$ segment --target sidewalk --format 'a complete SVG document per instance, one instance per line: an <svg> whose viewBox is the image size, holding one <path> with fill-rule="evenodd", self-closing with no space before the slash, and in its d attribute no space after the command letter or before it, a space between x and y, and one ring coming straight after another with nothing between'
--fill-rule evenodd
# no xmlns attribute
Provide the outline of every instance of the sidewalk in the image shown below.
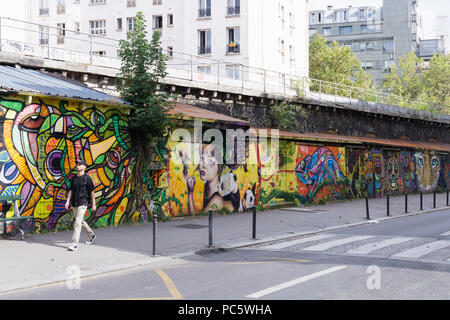
<svg viewBox="0 0 450 320"><path fill-rule="evenodd" d="M151 264L167 263L207 247L208 243L208 216L174 218L167 222L158 222L157 227L157 256L152 256L152 223L134 226L128 225L96 229L97 239L93 245L84 245L87 237L83 232L78 250L74 252L67 251L72 235L71 231L44 234L26 235L25 241L9 240L0 240L0 293L13 290L68 280L67 266L75 265L79 266L83 277L95 275ZM213 245L219 247L233 248L306 234L346 227L389 219L393 219L440 210L446 207L446 193L436 195L436 209L433 209L433 194L423 195L423 211L419 211L419 195L408 195L408 214L404 213L404 196L390 197L390 217L386 217L386 199L369 199L370 220L366 220L366 209L365 200L331 202L325 205L271 210L257 213L256 240L252 240L252 213L213 216Z"/></svg>

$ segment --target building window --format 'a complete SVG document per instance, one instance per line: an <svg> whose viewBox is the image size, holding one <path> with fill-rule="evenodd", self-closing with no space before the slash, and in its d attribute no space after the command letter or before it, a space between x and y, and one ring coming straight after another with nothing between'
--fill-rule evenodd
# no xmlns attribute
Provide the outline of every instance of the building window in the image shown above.
<svg viewBox="0 0 450 320"><path fill-rule="evenodd" d="M49 28L48 26L44 26L40 25L39 28L39 41L40 45L48 45L49 43Z"/></svg>
<svg viewBox="0 0 450 320"><path fill-rule="evenodd" d="M361 67L365 70L369 69L373 69L374 68L374 64L373 61L368 61L366 62L361 62Z"/></svg>
<svg viewBox="0 0 450 320"><path fill-rule="evenodd" d="M320 13L317 13L317 23L322 23L322 13L318 12Z"/></svg>
<svg viewBox="0 0 450 320"><path fill-rule="evenodd" d="M309 37L314 37L317 31L315 30L317 29L309 29Z"/></svg>
<svg viewBox="0 0 450 320"><path fill-rule="evenodd" d="M78 34L80 33L80 22L75 22L74 25L75 33Z"/></svg>
<svg viewBox="0 0 450 320"><path fill-rule="evenodd" d="M135 18L133 17L128 17L127 20L127 31L130 32L134 30L135 20Z"/></svg>
<svg viewBox="0 0 450 320"><path fill-rule="evenodd" d="M127 0L127 7L136 7L136 0Z"/></svg>
<svg viewBox="0 0 450 320"><path fill-rule="evenodd" d="M122 18L117 18L117 30L120 31L123 29L123 23Z"/></svg>
<svg viewBox="0 0 450 320"><path fill-rule="evenodd" d="M89 20L90 28L90 33L93 35L106 35L106 20L91 20L90 22Z"/></svg>
<svg viewBox="0 0 450 320"><path fill-rule="evenodd" d="M199 33L199 47L198 54L202 55L203 54L211 54L211 30L200 30Z"/></svg>
<svg viewBox="0 0 450 320"><path fill-rule="evenodd" d="M199 0L199 12L198 17L211 17L211 0Z"/></svg>
<svg viewBox="0 0 450 320"><path fill-rule="evenodd" d="M241 69L240 65L226 65L226 77L229 78L238 80L241 79Z"/></svg>
<svg viewBox="0 0 450 320"><path fill-rule="evenodd" d="M162 0L153 0L153 5L161 5L162 4Z"/></svg>
<svg viewBox="0 0 450 320"><path fill-rule="evenodd" d="M159 15L157 16L153 16L153 29L162 29L163 27L163 17Z"/></svg>
<svg viewBox="0 0 450 320"><path fill-rule="evenodd" d="M240 29L239 27L236 27L232 28L228 28L227 31L227 53L239 53L240 51Z"/></svg>
<svg viewBox="0 0 450 320"><path fill-rule="evenodd" d="M360 9L359 12L359 19L362 20L366 20L366 10L364 9Z"/></svg>
<svg viewBox="0 0 450 320"><path fill-rule="evenodd" d="M65 30L65 23L58 23L57 26L57 44L64 44Z"/></svg>
<svg viewBox="0 0 450 320"><path fill-rule="evenodd" d="M106 0L90 0L90 4L106 4Z"/></svg>
<svg viewBox="0 0 450 320"><path fill-rule="evenodd" d="M240 0L228 0L227 9L227 15L239 15L240 13Z"/></svg>
<svg viewBox="0 0 450 320"><path fill-rule="evenodd" d="M310 24L316 24L316 15L315 13L311 13L310 16Z"/></svg>
<svg viewBox="0 0 450 320"><path fill-rule="evenodd" d="M339 34L341 35L345 35L352 34L352 26L340 26L339 29Z"/></svg>
<svg viewBox="0 0 450 320"><path fill-rule="evenodd" d="M327 27L323 28L323 35L326 36L331 36L332 32L331 34L331 27Z"/></svg>
<svg viewBox="0 0 450 320"><path fill-rule="evenodd" d="M65 12L65 0L58 0L57 3L57 14L64 14Z"/></svg>
<svg viewBox="0 0 450 320"><path fill-rule="evenodd" d="M173 14L168 14L167 19L167 25L169 26L173 26L174 24L174 18Z"/></svg>
<svg viewBox="0 0 450 320"><path fill-rule="evenodd" d="M174 54L173 48L172 46L168 46L167 49L167 54L169 58L173 58Z"/></svg>
<svg viewBox="0 0 450 320"><path fill-rule="evenodd" d="M383 41L383 52L388 53L392 53L394 50L394 45L393 40L389 40L387 41Z"/></svg>
<svg viewBox="0 0 450 320"><path fill-rule="evenodd" d="M39 11L39 15L48 15L49 13L48 0L40 0L39 5L40 3Z"/></svg>
<svg viewBox="0 0 450 320"><path fill-rule="evenodd" d="M93 51L92 54L96 56L103 57L107 56L106 55L106 51L102 50L103 51Z"/></svg>
<svg viewBox="0 0 450 320"><path fill-rule="evenodd" d="M210 74L211 72L211 66L199 66L198 65L197 70L199 73L203 73Z"/></svg>

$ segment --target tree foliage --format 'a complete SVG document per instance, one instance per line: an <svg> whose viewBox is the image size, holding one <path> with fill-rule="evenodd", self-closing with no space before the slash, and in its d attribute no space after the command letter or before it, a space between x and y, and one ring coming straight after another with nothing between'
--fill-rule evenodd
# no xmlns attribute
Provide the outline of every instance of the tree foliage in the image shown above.
<svg viewBox="0 0 450 320"><path fill-rule="evenodd" d="M393 66L390 73L386 78L384 84L384 89L396 95L412 100L420 100L434 105L435 111L442 111L446 107L450 106L450 55L435 54L428 64L422 59L417 57L414 52L410 52L409 54L401 58L399 67Z"/></svg>
<svg viewBox="0 0 450 320"><path fill-rule="evenodd" d="M339 46L338 42L333 42L330 47L327 44L327 40L323 37L317 34L316 34L309 44L309 77L314 79L362 88L372 88L373 84L369 77L365 72L361 66L361 63L354 53L352 53L349 47L343 46Z"/></svg>
<svg viewBox="0 0 450 320"><path fill-rule="evenodd" d="M161 35L160 31L155 31L150 42L147 40L146 21L142 13L138 12L135 18L134 30L128 33L129 40L120 40L120 46L119 53L122 63L117 79L117 86L122 98L133 105L135 109L130 118L130 127L136 135L147 138L154 137L159 137L164 135L171 123L167 113L169 110L171 97L166 93L161 90L163 85L160 81L167 75L166 68L167 56L163 54L160 41Z"/></svg>
<svg viewBox="0 0 450 320"><path fill-rule="evenodd" d="M146 21L142 12L138 12L135 18L134 30L127 34L128 40L121 40L119 52L122 63L117 79L117 87L123 99L131 104L134 108L129 118L130 128L133 143L132 147L134 159L133 195L135 200L134 209L141 212L149 211L149 205L145 201L154 190L150 187L143 185L151 174L151 169L148 164L151 160L155 142L167 135L173 123L167 114L174 98L163 90L164 85L162 81L167 74L166 69L167 56L163 54L161 47L161 32L155 31L152 35L151 41L149 43L146 28Z"/></svg>

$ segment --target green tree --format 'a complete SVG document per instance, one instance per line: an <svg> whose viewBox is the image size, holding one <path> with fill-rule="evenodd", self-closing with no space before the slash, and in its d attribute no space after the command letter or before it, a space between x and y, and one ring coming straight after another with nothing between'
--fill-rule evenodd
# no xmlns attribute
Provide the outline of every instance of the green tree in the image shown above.
<svg viewBox="0 0 450 320"><path fill-rule="evenodd" d="M136 202L136 210L141 210L146 195L142 193L143 188L142 184L147 174L146 160L150 158L149 151L155 140L167 134L171 127L172 122L168 115L173 97L164 91L162 80L167 75L166 68L167 56L163 54L161 47L161 32L155 31L152 35L151 41L149 43L146 28L146 20L142 12L138 12L135 18L134 30L128 33L128 40L120 40L119 56L121 60L121 67L117 79L117 88L123 99L131 104L134 108L130 116L130 131L133 143L132 145L135 161L133 185L134 195Z"/></svg>
<svg viewBox="0 0 450 320"><path fill-rule="evenodd" d="M427 108L426 102L433 106L429 111L440 112L444 111L449 113L448 106L450 106L450 55L435 54L431 60L426 64L424 60L417 57L414 52L410 52L409 54L401 58L399 67L393 66L390 73L386 78L384 84L384 89L394 94L404 98L403 106L423 109ZM414 100L424 101L426 103L415 102Z"/></svg>
<svg viewBox="0 0 450 320"><path fill-rule="evenodd" d="M372 82L361 66L361 61L351 51L349 47L341 46L335 41L329 47L326 39L317 33L309 43L309 78L346 85L358 87L364 89L369 89L374 87ZM322 92L334 93L334 86L324 84L325 88L321 87ZM338 94L346 96L349 94L348 90L338 88ZM313 85L311 89L316 90L317 85Z"/></svg>

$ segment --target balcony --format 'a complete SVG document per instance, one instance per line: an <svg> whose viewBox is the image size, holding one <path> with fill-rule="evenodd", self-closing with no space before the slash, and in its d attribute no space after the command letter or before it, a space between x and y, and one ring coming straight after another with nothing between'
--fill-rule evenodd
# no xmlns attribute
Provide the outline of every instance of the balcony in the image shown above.
<svg viewBox="0 0 450 320"><path fill-rule="evenodd" d="M40 8L39 11L39 15L48 15L49 13L49 8Z"/></svg>
<svg viewBox="0 0 450 320"><path fill-rule="evenodd" d="M198 49L198 54L201 55L207 54L211 54L211 46L200 46Z"/></svg>
<svg viewBox="0 0 450 320"><path fill-rule="evenodd" d="M240 6L230 6L232 7L227 7L227 15L239 15L240 13Z"/></svg>
<svg viewBox="0 0 450 320"><path fill-rule="evenodd" d="M238 44L231 43L226 46L226 52L227 54L236 53L240 53L240 45Z"/></svg>
<svg viewBox="0 0 450 320"><path fill-rule="evenodd" d="M211 17L211 8L207 8L205 9L199 9L198 12L198 17L200 18Z"/></svg>

